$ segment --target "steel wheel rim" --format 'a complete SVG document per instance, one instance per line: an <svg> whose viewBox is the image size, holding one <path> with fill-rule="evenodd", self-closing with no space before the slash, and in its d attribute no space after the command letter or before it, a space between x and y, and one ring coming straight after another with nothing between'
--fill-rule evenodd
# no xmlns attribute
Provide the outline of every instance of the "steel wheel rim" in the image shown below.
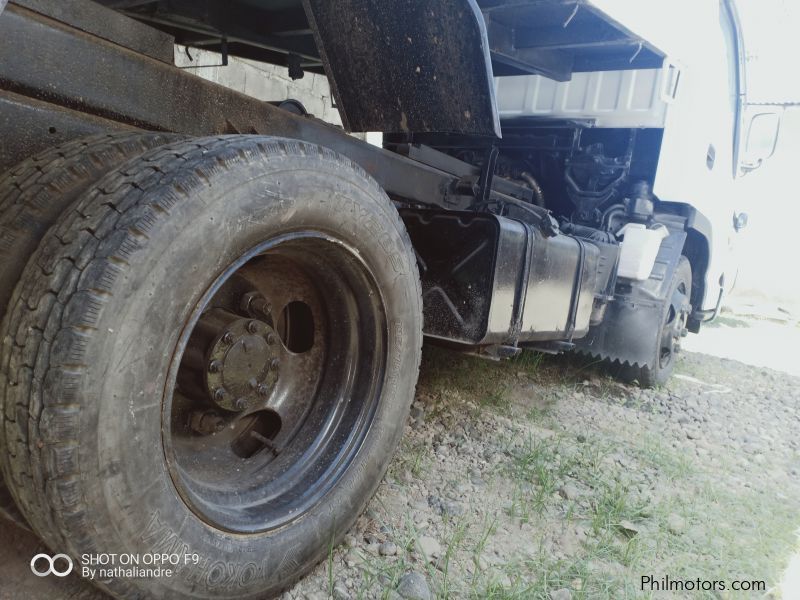
<svg viewBox="0 0 800 600"><path fill-rule="evenodd" d="M180 497L199 518L217 529L252 534L281 527L305 514L331 492L353 462L371 426L379 400L386 367L387 335L385 307L375 278L356 250L333 236L319 231L299 231L262 243L228 266L214 281L192 311L173 357L163 408L162 435L167 466Z"/></svg>

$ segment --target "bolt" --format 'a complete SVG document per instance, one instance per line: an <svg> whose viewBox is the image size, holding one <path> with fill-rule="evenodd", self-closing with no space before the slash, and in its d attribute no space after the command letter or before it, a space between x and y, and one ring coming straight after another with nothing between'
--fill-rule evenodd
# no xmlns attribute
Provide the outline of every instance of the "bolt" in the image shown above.
<svg viewBox="0 0 800 600"><path fill-rule="evenodd" d="M217 360L213 360L209 363L208 367L208 371L211 373L217 373L221 370L222 366L222 365L221 361Z"/></svg>
<svg viewBox="0 0 800 600"><path fill-rule="evenodd" d="M238 410L243 410L247 405L246 399L244 398L237 398L234 404L235 406Z"/></svg>
<svg viewBox="0 0 800 600"><path fill-rule="evenodd" d="M276 358L274 359L272 359L270 363L270 368L273 370L277 370L280 364L278 359Z"/></svg>
<svg viewBox="0 0 800 600"><path fill-rule="evenodd" d="M227 391L222 387L218 388L216 388L213 394L214 395L214 399L219 402L220 401L224 400L225 396L227 395Z"/></svg>
<svg viewBox="0 0 800 600"><path fill-rule="evenodd" d="M257 292L249 292L244 294L241 300L240 305L242 312L248 314L252 312L258 305L266 301L261 294Z"/></svg>
<svg viewBox="0 0 800 600"><path fill-rule="evenodd" d="M275 342L275 337L273 333L269 333L266 338L266 340L269 345L273 345Z"/></svg>
<svg viewBox="0 0 800 600"><path fill-rule="evenodd" d="M221 340L223 343L229 345L233 343L234 337L232 333L231 332L227 332L222 336Z"/></svg>
<svg viewBox="0 0 800 600"><path fill-rule="evenodd" d="M249 321L247 325L247 331L252 334L253 334L257 333L258 329L258 323L255 321Z"/></svg>

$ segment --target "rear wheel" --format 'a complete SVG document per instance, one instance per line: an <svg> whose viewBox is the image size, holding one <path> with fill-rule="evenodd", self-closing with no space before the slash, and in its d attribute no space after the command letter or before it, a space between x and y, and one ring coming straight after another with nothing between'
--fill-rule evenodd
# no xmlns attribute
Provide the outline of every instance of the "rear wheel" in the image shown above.
<svg viewBox="0 0 800 600"><path fill-rule="evenodd" d="M266 137L227 136L170 145L147 154L108 176L50 231L23 275L21 293L4 325L1 384L8 421L3 468L22 511L54 551L66 551L74 557L94 552L187 555L170 579L110 579L102 585L119 597L261 598L276 594L320 561L352 524L376 488L400 438L414 391L422 341L420 288L412 248L395 208L376 184L348 159L313 145ZM28 407L19 415L8 410L13 406Z"/></svg>
<svg viewBox="0 0 800 600"><path fill-rule="evenodd" d="M691 312L690 299L692 276L691 265L686 257L681 255L668 290L659 330L650 360L645 365L623 366L620 373L621 378L629 382L637 382L644 387L652 387L665 384L674 370L682 339L687 334L687 320Z"/></svg>

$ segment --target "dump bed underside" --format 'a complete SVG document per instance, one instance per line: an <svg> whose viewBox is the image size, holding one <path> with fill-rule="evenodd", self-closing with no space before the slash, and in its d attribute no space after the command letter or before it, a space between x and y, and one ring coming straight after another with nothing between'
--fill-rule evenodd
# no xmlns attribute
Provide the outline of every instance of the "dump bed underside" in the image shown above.
<svg viewBox="0 0 800 600"><path fill-rule="evenodd" d="M102 3L173 35L177 43L289 67L292 77L302 76L303 71L327 73L345 125L349 130L396 132L446 131L499 137L500 131L493 77L535 75L557 82L577 81L572 90L584 85L584 73L634 71L645 73L661 68L665 54L593 5L582 0L424 0L417 2L345 0L335 3L317 0L98 0ZM651 106L652 117L657 121L659 106ZM614 76L610 75L598 88L604 89ZM630 89L641 90L642 83L635 83ZM554 111L553 117L569 116Z"/></svg>

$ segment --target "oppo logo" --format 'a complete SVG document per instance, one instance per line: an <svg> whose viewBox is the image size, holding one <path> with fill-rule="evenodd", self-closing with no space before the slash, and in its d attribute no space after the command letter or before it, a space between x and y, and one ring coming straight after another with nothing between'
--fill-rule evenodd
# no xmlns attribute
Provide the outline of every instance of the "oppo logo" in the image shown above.
<svg viewBox="0 0 800 600"><path fill-rule="evenodd" d="M30 566L32 573L39 577L43 577L52 574L58 577L66 577L73 569L73 562L71 558L65 554L61 553L52 556L42 553L36 555L31 559ZM56 560L63 559L67 564L65 570L59 571L56 567ZM47 570L39 570L37 566L42 567L47 566Z"/></svg>

